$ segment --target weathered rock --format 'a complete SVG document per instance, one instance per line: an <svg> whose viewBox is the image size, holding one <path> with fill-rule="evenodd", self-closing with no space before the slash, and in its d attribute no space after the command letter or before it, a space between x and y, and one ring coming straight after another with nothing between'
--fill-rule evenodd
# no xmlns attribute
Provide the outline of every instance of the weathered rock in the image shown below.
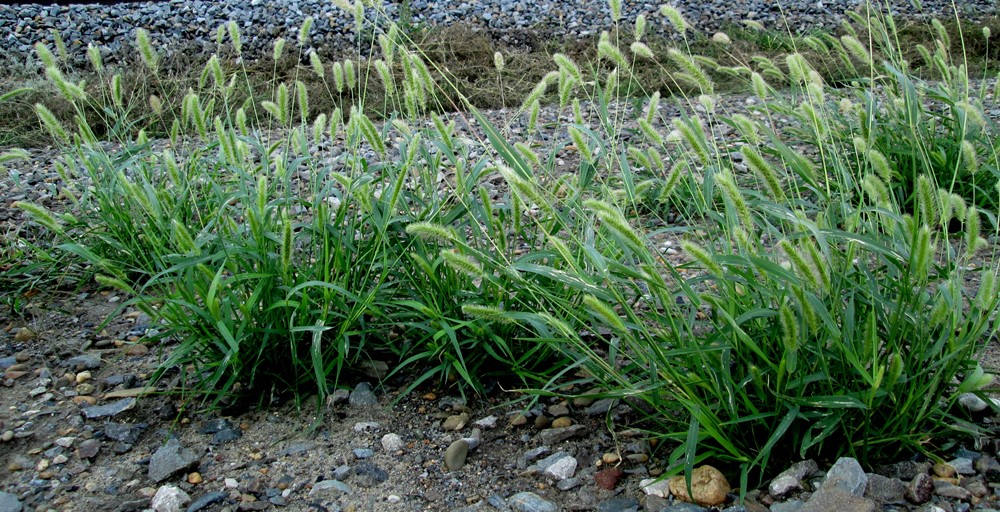
<svg viewBox="0 0 1000 512"><path fill-rule="evenodd" d="M638 512L639 503L637 499L631 498L615 498L599 503L594 510L597 512Z"/></svg>
<svg viewBox="0 0 1000 512"><path fill-rule="evenodd" d="M955 469L958 474L968 476L977 474L972 459L963 457L957 457L948 463Z"/></svg>
<svg viewBox="0 0 1000 512"><path fill-rule="evenodd" d="M170 485L166 485L159 488L151 501L151 508L156 512L180 512L187 503L190 502L190 496L178 487Z"/></svg>
<svg viewBox="0 0 1000 512"><path fill-rule="evenodd" d="M584 414L591 416L596 416L606 414L617 404L617 399L609 398L605 398L596 401L584 409Z"/></svg>
<svg viewBox="0 0 1000 512"><path fill-rule="evenodd" d="M858 497L863 496L868 482L868 476L856 459L848 457L841 457L829 470L821 486L820 490L837 490Z"/></svg>
<svg viewBox="0 0 1000 512"><path fill-rule="evenodd" d="M135 443L139 438L148 425L144 423L134 424L127 424L106 422L103 427L104 435L112 440L131 445Z"/></svg>
<svg viewBox="0 0 1000 512"><path fill-rule="evenodd" d="M101 442L95 439L87 439L78 444L76 451L77 455L80 459L90 459L94 457L99 453L101 446Z"/></svg>
<svg viewBox="0 0 1000 512"><path fill-rule="evenodd" d="M159 482L181 472L191 469L199 463L199 456L192 450L182 445L180 441L172 437L151 456L149 465L148 476L154 482Z"/></svg>
<svg viewBox="0 0 1000 512"><path fill-rule="evenodd" d="M768 486L768 491L770 495L776 498L780 498L791 492L798 490L802 488L802 481L809 475L818 470L818 464L812 459L808 460L797 462L774 478Z"/></svg>
<svg viewBox="0 0 1000 512"><path fill-rule="evenodd" d="M91 354L84 354L75 356L66 360L66 364L77 371L98 369L101 365L101 359L99 356Z"/></svg>
<svg viewBox="0 0 1000 512"><path fill-rule="evenodd" d="M575 473L578 463L575 457L570 456L566 456L555 461L548 465L543 471L544 474L558 480L564 480L572 477Z"/></svg>
<svg viewBox="0 0 1000 512"><path fill-rule="evenodd" d="M555 428L543 430L537 435L542 444L552 446L571 438L583 435L587 432L587 428L582 425L574 425L564 428Z"/></svg>
<svg viewBox="0 0 1000 512"><path fill-rule="evenodd" d="M554 512L558 511L558 507L553 503L542 498L538 495L532 492L521 492L512 496L507 500L507 504L512 508L520 512Z"/></svg>
<svg viewBox="0 0 1000 512"><path fill-rule="evenodd" d="M934 492L934 481L930 475L926 473L918 473L909 483L904 494L905 499L910 502L916 504L923 504L930 500Z"/></svg>
<svg viewBox="0 0 1000 512"><path fill-rule="evenodd" d="M387 471L369 462L363 462L358 464L354 468L354 476L352 480L357 486L368 488L374 487L387 481L389 476Z"/></svg>
<svg viewBox="0 0 1000 512"><path fill-rule="evenodd" d="M348 401L351 406L358 407L370 407L378 404L378 400L369 383L365 382L360 382L350 394Z"/></svg>
<svg viewBox="0 0 1000 512"><path fill-rule="evenodd" d="M846 511L857 512L874 512L876 508L875 502L869 499L846 492L841 487L833 486L823 490L814 493L798 512L842 512Z"/></svg>
<svg viewBox="0 0 1000 512"><path fill-rule="evenodd" d="M907 487L905 483L898 479L885 477L877 474L871 474L868 481L865 496L882 504L891 504L903 502Z"/></svg>
<svg viewBox="0 0 1000 512"><path fill-rule="evenodd" d="M669 481L669 488L671 492L677 499L687 502L692 502L705 506L714 506L723 503L732 488L722 473L714 467L705 465L694 469L691 476L691 495L688 494L687 484L684 476L673 477Z"/></svg>
<svg viewBox="0 0 1000 512"><path fill-rule="evenodd" d="M462 438L451 443L445 451L444 462L448 470L455 471L464 467L469 451L469 443Z"/></svg>

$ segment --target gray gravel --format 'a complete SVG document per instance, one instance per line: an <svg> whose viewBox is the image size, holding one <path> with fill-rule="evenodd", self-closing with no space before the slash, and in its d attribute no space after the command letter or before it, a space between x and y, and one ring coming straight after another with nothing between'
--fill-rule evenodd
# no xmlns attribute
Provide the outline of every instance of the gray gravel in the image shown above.
<svg viewBox="0 0 1000 512"><path fill-rule="evenodd" d="M0 5L0 32L8 59L25 63L37 41L54 44L53 30L60 33L75 64L86 64L85 51L88 44L97 45L109 62L132 55L135 28L147 28L159 52L168 55L180 52L210 53L215 50L214 35L219 25L236 20L243 34L244 54L251 57L269 53L274 40L281 37L295 42L299 28L308 15L315 19L308 47L326 54L341 54L365 45L356 38L353 15L338 8L329 0L288 0L273 2L262 0L236 0L206 1L171 0L162 2L129 3L114 5ZM464 24L489 33L498 41L517 45L526 33L544 37L588 38L614 25L605 0L412 0L405 10L397 0L383 3L385 15L416 27ZM710 32L750 19L768 27L801 32L838 26L845 10L859 8L862 0L789 0L778 2L768 0L679 0L672 2L696 29ZM635 1L624 2L622 23L630 25L640 13L648 15L648 32L669 34L673 31L657 12L661 2ZM895 14L910 17L955 17L951 0L924 0L920 11L908 1L889 0ZM995 0L970 0L958 2L962 17L973 20L997 13ZM368 30L386 18L368 10Z"/></svg>

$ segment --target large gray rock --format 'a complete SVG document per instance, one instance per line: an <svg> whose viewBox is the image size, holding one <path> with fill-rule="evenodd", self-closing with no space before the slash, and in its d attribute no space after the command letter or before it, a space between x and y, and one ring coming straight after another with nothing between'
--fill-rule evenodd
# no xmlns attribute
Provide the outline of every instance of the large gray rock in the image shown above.
<svg viewBox="0 0 1000 512"><path fill-rule="evenodd" d="M193 468L198 464L200 457L192 450L183 446L180 441L175 438L171 438L153 454L150 460L148 474L150 480L157 483L186 470Z"/></svg>
<svg viewBox="0 0 1000 512"><path fill-rule="evenodd" d="M809 475L818 470L818 464L812 459L808 460L797 462L774 478L768 486L768 491L770 495L776 498L780 498L791 492L802 489L802 481Z"/></svg>
<svg viewBox="0 0 1000 512"><path fill-rule="evenodd" d="M0 512L22 512L23 506L17 495L5 492L0 492Z"/></svg>
<svg viewBox="0 0 1000 512"><path fill-rule="evenodd" d="M905 483L899 479L886 477L876 474L870 474L865 495L865 496L874 500L882 504L893 504L903 502L907 487Z"/></svg>
<svg viewBox="0 0 1000 512"><path fill-rule="evenodd" d="M378 404L378 400L369 383L365 382L360 382L350 394L348 400L350 405L356 407L370 407Z"/></svg>
<svg viewBox="0 0 1000 512"><path fill-rule="evenodd" d="M826 477L821 485L820 491L826 490L827 491L838 490L850 495L860 497L864 494L869 478L861 466L856 459L847 457L842 457L833 465L827 473Z"/></svg>

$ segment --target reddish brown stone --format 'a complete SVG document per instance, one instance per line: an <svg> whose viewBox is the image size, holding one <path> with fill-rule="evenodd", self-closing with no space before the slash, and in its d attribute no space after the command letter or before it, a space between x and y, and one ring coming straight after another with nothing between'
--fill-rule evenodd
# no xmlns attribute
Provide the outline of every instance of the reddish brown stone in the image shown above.
<svg viewBox="0 0 1000 512"><path fill-rule="evenodd" d="M623 474L622 470L615 467L611 467L600 471L595 474L595 483L600 487L612 491Z"/></svg>

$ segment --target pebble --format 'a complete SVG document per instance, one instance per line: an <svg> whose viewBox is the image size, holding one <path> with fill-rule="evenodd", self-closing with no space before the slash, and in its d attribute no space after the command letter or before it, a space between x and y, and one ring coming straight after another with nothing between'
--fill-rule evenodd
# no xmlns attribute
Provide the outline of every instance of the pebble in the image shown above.
<svg viewBox="0 0 1000 512"><path fill-rule="evenodd" d="M104 405L99 406L85 407L82 411L87 418L92 419L114 416L134 407L136 403L136 398L123 398L123 399Z"/></svg>
<svg viewBox="0 0 1000 512"><path fill-rule="evenodd" d="M498 420L497 416L491 415L484 418L477 420L473 425L486 429L491 429L495 427Z"/></svg>
<svg viewBox="0 0 1000 512"><path fill-rule="evenodd" d="M351 486L338 480L325 480L313 484L312 488L309 492L309 496L316 494L332 490L338 491L339 493L348 495L353 494L353 490Z"/></svg>
<svg viewBox="0 0 1000 512"><path fill-rule="evenodd" d="M610 491L614 490L618 482L624 473L622 470L616 467L610 467L596 472L594 476L595 484L599 487ZM666 480L662 481L666 486Z"/></svg>
<svg viewBox="0 0 1000 512"><path fill-rule="evenodd" d="M466 412L458 415L452 415L445 419L442 425L442 429L448 431L458 431L465 427L469 419L469 415Z"/></svg>
<svg viewBox="0 0 1000 512"><path fill-rule="evenodd" d="M655 479L651 478L649 479L644 479L640 481L639 486L646 495L655 496L662 498L666 498L670 496L669 479Z"/></svg>
<svg viewBox="0 0 1000 512"><path fill-rule="evenodd" d="M444 456L444 463L446 468L451 471L456 471L464 467L469 451L469 445L467 441L462 438L451 443L446 450Z"/></svg>
<svg viewBox="0 0 1000 512"><path fill-rule="evenodd" d="M223 501L229 497L228 493L220 491L213 491L201 496L190 504L186 512L197 512L219 502Z"/></svg>
<svg viewBox="0 0 1000 512"><path fill-rule="evenodd" d="M366 459L372 457L374 454L374 450L367 448L356 448L351 451L357 459Z"/></svg>
<svg viewBox="0 0 1000 512"><path fill-rule="evenodd" d="M151 501L151 507L154 512L180 512L190 501L190 496L178 487L170 485L166 485L159 488Z"/></svg>
<svg viewBox="0 0 1000 512"><path fill-rule="evenodd" d="M354 424L353 429L356 432L362 432L377 431L381 429L381 425L377 422L358 422Z"/></svg>
<svg viewBox="0 0 1000 512"><path fill-rule="evenodd" d="M399 435L394 433L384 435L381 439L381 444L384 450L389 453L396 453L403 449L404 445L403 441Z"/></svg>
<svg viewBox="0 0 1000 512"><path fill-rule="evenodd" d="M692 502L705 506L715 506L724 502L731 488L729 483L719 470L711 466L706 465L693 469L691 477L691 495L688 494L687 483L684 476L677 476L669 479L669 488L673 496L680 500L687 502Z"/></svg>
<svg viewBox="0 0 1000 512"><path fill-rule="evenodd" d="M587 428L582 425L572 425L572 426L561 428L554 428L546 429L540 432L538 437L542 444L552 446L574 437L581 436L587 433Z"/></svg>
<svg viewBox="0 0 1000 512"><path fill-rule="evenodd" d="M153 482L160 482L176 474L190 469L198 464L199 456L192 450L182 445L180 441L172 437L151 456L149 464L148 475Z"/></svg>
<svg viewBox="0 0 1000 512"><path fill-rule="evenodd" d="M521 492L512 496L507 500L507 504L512 508L520 512L555 512L560 509L553 503L542 498L538 495L532 492Z"/></svg>
<svg viewBox="0 0 1000 512"><path fill-rule="evenodd" d="M907 501L916 504L923 504L930 500L934 492L935 486L934 481L931 476L926 473L920 473L913 478L907 486L904 496Z"/></svg>
<svg viewBox="0 0 1000 512"><path fill-rule="evenodd" d="M554 419L552 422L551 425L552 428L565 428L570 426L574 423L571 418L565 416Z"/></svg>
<svg viewBox="0 0 1000 512"><path fill-rule="evenodd" d="M348 401L351 406L356 407L370 407L378 404L378 400L369 383L365 382L360 382L350 394Z"/></svg>

